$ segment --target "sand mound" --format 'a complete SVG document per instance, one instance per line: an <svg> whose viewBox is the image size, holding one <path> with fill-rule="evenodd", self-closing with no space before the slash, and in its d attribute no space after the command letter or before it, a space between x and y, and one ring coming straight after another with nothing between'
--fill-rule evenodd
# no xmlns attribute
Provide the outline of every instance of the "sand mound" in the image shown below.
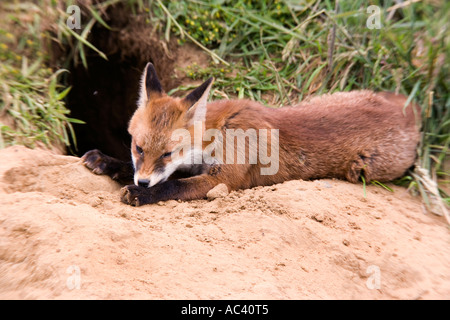
<svg viewBox="0 0 450 320"><path fill-rule="evenodd" d="M420 201L407 194L404 189L395 187L394 193L369 185L365 199L362 186L334 180L292 181L270 187L263 187L231 193L214 199L185 202L172 201L135 208L119 203L119 185L104 177L95 175L81 165L78 158L56 155L40 150L31 150L17 146L0 150L0 298L60 298L239 299L312 299L321 298L344 299L404 299L431 298L446 299L450 298L450 232L443 219L424 214Z"/></svg>

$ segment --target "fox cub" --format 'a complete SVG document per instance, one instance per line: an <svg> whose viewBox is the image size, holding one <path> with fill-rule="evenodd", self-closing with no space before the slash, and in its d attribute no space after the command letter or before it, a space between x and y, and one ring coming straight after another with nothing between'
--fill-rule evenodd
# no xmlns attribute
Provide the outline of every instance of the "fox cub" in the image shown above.
<svg viewBox="0 0 450 320"><path fill-rule="evenodd" d="M148 63L143 73L138 107L129 123L129 132L132 137L131 151L132 163L127 163L110 157L97 150L88 151L82 158L83 163L96 174L105 174L126 186L121 189L121 199L124 203L136 206L174 199L188 200L205 198L208 191L222 182L231 190L242 189L274 184L294 179L339 178L355 183L363 177L367 181L373 180L388 181L400 177L414 164L419 137L420 113L415 105L405 106L407 97L386 92L358 91L331 94L313 98L291 107L269 108L251 100L221 100L207 103L207 99L213 82L212 77L183 98L170 97L163 90L153 65Z"/></svg>

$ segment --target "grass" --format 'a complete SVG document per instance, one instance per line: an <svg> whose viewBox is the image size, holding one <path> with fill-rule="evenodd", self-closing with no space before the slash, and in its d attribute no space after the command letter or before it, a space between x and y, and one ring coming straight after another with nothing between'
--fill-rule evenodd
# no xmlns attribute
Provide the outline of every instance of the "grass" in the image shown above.
<svg viewBox="0 0 450 320"><path fill-rule="evenodd" d="M434 199L442 199L450 205L450 197L440 188L431 186L430 181L439 181L441 186L450 182L448 169L443 165L450 152L450 96L449 92L450 44L450 2L443 0L373 1L369 4L379 6L381 29L368 29L366 22L370 15L367 11L368 2L363 0L349 1L311 0L300 1L282 0L212 0L173 1L161 0L111 0L92 3L88 0L83 12L86 20L81 31L70 30L65 23L68 16L57 2L36 0L45 10L37 10L30 22L23 26L29 30L13 42L18 46L18 54L27 53L26 36L36 44L41 36L37 17L45 15L53 30L45 35L55 42L71 48L66 60L77 60L87 66L86 54L98 54L107 60L107 56L89 43L89 32L96 23L110 29L104 19L107 8L120 2L130 9L130 14L143 16L165 40L176 39L180 45L188 41L194 43L211 56L211 64L205 69L193 64L186 69L186 74L193 79L204 79L210 76L215 76L215 98L231 97L248 98L259 101L269 106L280 106L294 104L310 95L366 88L403 93L422 107L423 133L418 152L417 170L396 182L420 193L429 207L433 206ZM60 71L45 74L37 67L35 77L45 80L46 86L34 91L45 101L62 104L66 88L50 90L51 79L56 79ZM2 57L2 64L7 62L6 79L14 79L11 69L21 70L23 62L15 61L15 56ZM25 110L32 109L26 101L39 101L38 97L25 98L18 96L14 100L26 105ZM61 118L56 124L70 128L71 118ZM2 38L0 45L8 45L3 54L11 49L11 43ZM37 45L35 52L47 52L41 45ZM7 138L8 130L2 125L2 136ZM3 111L7 94L1 93ZM188 90L192 87L180 87L171 92ZM32 2L24 1L21 6L32 7ZM66 115L61 107L56 108L58 114ZM35 61L29 58L27 66L34 66ZM46 129L36 129L37 137ZM67 134L60 134L59 138L65 141ZM41 63L46 64L49 58L44 56ZM68 0L67 6L77 2ZM31 137L34 133L22 133Z"/></svg>
<svg viewBox="0 0 450 320"><path fill-rule="evenodd" d="M51 70L42 67L42 61L38 60L29 66L27 58L23 56L21 68L16 68L5 63L0 66L1 87L0 92L2 106L0 112L5 112L12 120L12 124L0 124L1 134L0 147L15 144L20 144L35 147L37 142L42 142L46 147L51 147L59 142L69 145L69 133L74 137L71 123L80 123L80 121L66 116L69 112L62 101L70 89L58 90L58 77L64 70L59 70L53 74Z"/></svg>
<svg viewBox="0 0 450 320"><path fill-rule="evenodd" d="M2 4L3 14L2 21L0 28L0 148L16 144L20 144L31 147L44 146L51 148L56 146L61 149L70 145L69 135L76 144L76 138L73 131L72 123L83 123L82 121L68 117L70 111L65 107L64 99L70 90L70 87L64 88L59 84L61 76L66 70L62 69L54 70L48 66L49 57L43 41L49 35L42 32L41 23L43 18L38 14L39 10L33 3L8 3Z"/></svg>

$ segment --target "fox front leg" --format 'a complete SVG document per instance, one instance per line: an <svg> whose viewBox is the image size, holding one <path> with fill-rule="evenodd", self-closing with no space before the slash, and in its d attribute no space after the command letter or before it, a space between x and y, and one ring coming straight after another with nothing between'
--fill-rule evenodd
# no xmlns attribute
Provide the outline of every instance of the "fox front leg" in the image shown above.
<svg viewBox="0 0 450 320"><path fill-rule="evenodd" d="M135 185L130 185L126 186L121 189L121 202L134 206L156 203L160 201L175 200L180 200L185 201L205 198L208 191L210 190L219 183L218 179L206 174L178 180L170 180L149 188Z"/></svg>
<svg viewBox="0 0 450 320"><path fill-rule="evenodd" d="M93 173L101 175L107 175L114 180L122 184L129 184L133 182L134 169L132 163L119 160L104 154L100 151L96 149L87 152L81 157L82 162L85 166L93 171Z"/></svg>

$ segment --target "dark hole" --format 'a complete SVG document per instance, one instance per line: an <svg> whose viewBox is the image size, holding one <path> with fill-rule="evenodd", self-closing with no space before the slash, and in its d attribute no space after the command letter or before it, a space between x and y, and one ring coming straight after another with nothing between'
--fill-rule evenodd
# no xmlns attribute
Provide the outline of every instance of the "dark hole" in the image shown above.
<svg viewBox="0 0 450 320"><path fill-rule="evenodd" d="M96 148L113 157L124 160L130 160L130 137L127 131L128 122L136 108L136 104L139 86L140 72L138 68L143 65L133 57L121 58L119 53L108 57L108 61L98 57L92 57L89 61L88 70L81 64L71 67L69 81L73 87L68 97L67 103L71 111L71 117L83 120L86 124L75 124L74 127L77 140L77 150L73 149L77 155L82 155L87 151Z"/></svg>
<svg viewBox="0 0 450 320"><path fill-rule="evenodd" d="M88 68L86 69L78 58L78 64L73 63L69 68L70 72L66 80L72 88L67 98L66 104L71 111L70 117L82 120L87 124L73 124L77 141L76 148L73 142L69 152L79 156L92 149L98 149L110 156L126 161L130 160L130 146L131 138L127 132L128 123L137 106L141 74L147 62L152 62L155 66L163 87L167 91L179 85L179 81L173 78L173 61L167 54L168 50L173 50L173 45L162 43L159 37L145 21L130 14L129 9L120 3L109 8L104 18L112 30L109 30L97 23L91 30L88 40L108 57L108 61L102 58L92 50L85 47L86 57Z"/></svg>

